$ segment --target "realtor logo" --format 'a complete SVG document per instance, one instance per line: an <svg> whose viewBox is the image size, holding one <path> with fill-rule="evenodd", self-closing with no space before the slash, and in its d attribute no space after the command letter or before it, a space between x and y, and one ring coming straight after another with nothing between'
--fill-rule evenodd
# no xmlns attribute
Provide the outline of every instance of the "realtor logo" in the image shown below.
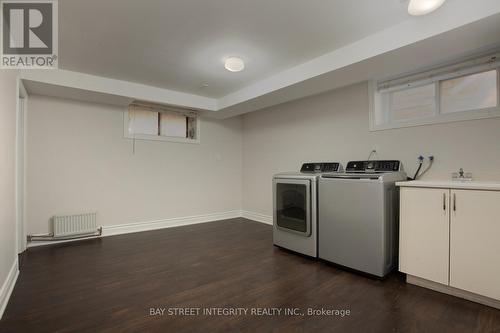
<svg viewBox="0 0 500 333"><path fill-rule="evenodd" d="M35 1L1 1L1 45L2 49L1 58L1 68L57 68L58 35L57 18L57 1Z"/></svg>

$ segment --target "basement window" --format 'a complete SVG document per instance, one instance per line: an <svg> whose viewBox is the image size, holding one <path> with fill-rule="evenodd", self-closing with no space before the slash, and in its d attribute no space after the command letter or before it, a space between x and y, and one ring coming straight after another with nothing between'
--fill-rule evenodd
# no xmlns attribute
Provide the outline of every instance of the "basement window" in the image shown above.
<svg viewBox="0 0 500 333"><path fill-rule="evenodd" d="M384 81L373 81L370 85L371 104L370 109L370 130L379 130L477 119L500 117L500 107L499 103L500 95L500 58L495 54L448 66L439 67L432 70Z"/></svg>
<svg viewBox="0 0 500 333"><path fill-rule="evenodd" d="M133 103L128 108L124 115L124 137L129 138L143 140L166 141L184 143L199 143L199 127L200 123L198 114L194 111L177 109L156 105L150 105L137 103Z"/></svg>

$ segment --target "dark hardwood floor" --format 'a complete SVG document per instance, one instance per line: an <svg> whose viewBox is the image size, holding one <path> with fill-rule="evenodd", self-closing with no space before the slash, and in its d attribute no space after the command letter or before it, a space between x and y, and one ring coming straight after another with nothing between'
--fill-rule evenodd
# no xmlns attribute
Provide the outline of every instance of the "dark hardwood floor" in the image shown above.
<svg viewBox="0 0 500 333"><path fill-rule="evenodd" d="M495 309L414 286L404 284L402 275L394 274L384 281L372 279L339 269L331 265L306 258L272 247L272 227L243 219L232 220L111 237L30 249L21 256L21 273L3 318L0 322L0 332L219 332L234 331L267 332L271 331L300 332L500 332L500 311ZM247 308L249 314L236 316L183 315L168 315L174 307L225 308ZM298 315L258 316L250 313L252 308L274 308L300 308ZM350 310L349 316L311 316L307 314L308 308ZM166 308L163 316L150 316L150 308Z"/></svg>

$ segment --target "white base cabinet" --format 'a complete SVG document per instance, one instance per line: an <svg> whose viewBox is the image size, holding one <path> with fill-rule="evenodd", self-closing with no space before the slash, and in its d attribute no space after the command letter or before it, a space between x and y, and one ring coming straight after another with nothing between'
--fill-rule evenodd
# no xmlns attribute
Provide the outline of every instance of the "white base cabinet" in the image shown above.
<svg viewBox="0 0 500 333"><path fill-rule="evenodd" d="M449 261L449 191L440 189L401 188L400 215L400 236L399 265L400 271L432 281L448 285L449 275L448 265Z"/></svg>
<svg viewBox="0 0 500 333"><path fill-rule="evenodd" d="M500 300L500 192L465 190L452 190L454 206L451 214L450 233L450 286Z"/></svg>
<svg viewBox="0 0 500 333"><path fill-rule="evenodd" d="M400 214L400 243L399 270L413 277L448 287L452 290L460 290L471 293L470 297L463 297L492 306L491 300L498 300L498 306L492 305L500 308L500 191L476 189L471 182L471 189L455 189L452 182L449 188L418 187L409 182L398 183L401 187ZM484 297L486 302L481 302L477 295Z"/></svg>

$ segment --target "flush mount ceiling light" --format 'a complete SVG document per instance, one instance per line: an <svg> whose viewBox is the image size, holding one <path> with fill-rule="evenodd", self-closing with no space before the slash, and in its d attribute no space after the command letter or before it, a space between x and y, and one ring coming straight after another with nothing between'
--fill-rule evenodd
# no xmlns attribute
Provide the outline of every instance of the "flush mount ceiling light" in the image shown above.
<svg viewBox="0 0 500 333"><path fill-rule="evenodd" d="M225 65L224 67L229 71L233 72L237 72L242 71L245 67L244 61L240 58L236 57L230 57L225 60Z"/></svg>
<svg viewBox="0 0 500 333"><path fill-rule="evenodd" d="M408 11L410 15L417 16L424 15L432 12L440 7L446 0L410 0L409 6L408 7Z"/></svg>

